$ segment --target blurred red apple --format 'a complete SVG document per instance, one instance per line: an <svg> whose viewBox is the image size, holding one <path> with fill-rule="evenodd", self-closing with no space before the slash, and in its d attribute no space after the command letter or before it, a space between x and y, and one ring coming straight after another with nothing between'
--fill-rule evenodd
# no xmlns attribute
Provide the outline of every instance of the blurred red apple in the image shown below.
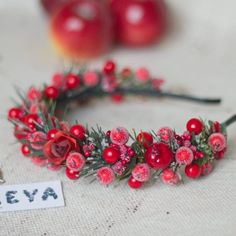
<svg viewBox="0 0 236 236"><path fill-rule="evenodd" d="M45 11L50 15L54 13L55 11L59 9L65 4L73 0L40 0L40 2Z"/></svg>
<svg viewBox="0 0 236 236"><path fill-rule="evenodd" d="M51 19L51 24L50 28L51 36L56 47L62 54L70 57L76 59L86 59L98 56L108 51L112 43L113 37L113 23L107 2L100 0L75 0L64 5Z"/></svg>
<svg viewBox="0 0 236 236"><path fill-rule="evenodd" d="M166 27L166 9L163 0L110 0L112 12L115 19L115 29L118 41L126 45L131 46L145 46L153 43L159 40L163 35L165 31Z"/></svg>

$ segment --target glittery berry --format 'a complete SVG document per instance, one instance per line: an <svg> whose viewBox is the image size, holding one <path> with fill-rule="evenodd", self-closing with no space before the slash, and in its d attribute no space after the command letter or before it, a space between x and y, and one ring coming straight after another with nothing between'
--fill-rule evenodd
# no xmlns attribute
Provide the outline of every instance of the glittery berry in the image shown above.
<svg viewBox="0 0 236 236"><path fill-rule="evenodd" d="M59 95L59 91L56 87L52 86L47 86L49 87L46 87L44 91L44 96L45 94L46 98L55 100L56 99L57 99Z"/></svg>
<svg viewBox="0 0 236 236"><path fill-rule="evenodd" d="M188 165L193 162L194 157L193 152L190 148L186 147L181 147L176 151L175 158L178 164L183 165Z"/></svg>
<svg viewBox="0 0 236 236"><path fill-rule="evenodd" d="M137 68L136 75L137 80L145 82L146 81L150 79L150 74L148 70L146 68L142 67L138 69Z"/></svg>
<svg viewBox="0 0 236 236"><path fill-rule="evenodd" d="M211 147L214 153L215 152L219 152L225 149L226 147L226 141L227 143L225 136L223 134L219 133L214 133L212 134L211 134L208 140L208 143Z"/></svg>
<svg viewBox="0 0 236 236"><path fill-rule="evenodd" d="M137 180L137 181L144 182L148 181L150 178L151 173L150 172L150 167L145 163L138 163L140 164L136 164L136 165L132 171L132 174L133 178Z"/></svg>
<svg viewBox="0 0 236 236"><path fill-rule="evenodd" d="M163 127L159 129L157 133L157 134L160 138L162 142L169 143L170 141L174 136L174 132L171 128L167 127Z"/></svg>
<svg viewBox="0 0 236 236"><path fill-rule="evenodd" d="M190 133L195 133L193 134L198 135L202 132L203 128L203 125L201 121L202 120L200 120L196 118L191 118L193 119L190 119L187 123L186 127L187 129Z"/></svg>
<svg viewBox="0 0 236 236"><path fill-rule="evenodd" d="M119 145L119 146L124 144L128 142L129 137L129 133L128 130L122 127L117 127L119 128L115 128L111 130L110 138L113 143Z"/></svg>
<svg viewBox="0 0 236 236"><path fill-rule="evenodd" d="M165 169L161 175L161 179L163 183L171 185L175 185L179 183L181 179L181 177L179 173L177 172L175 172L171 169L166 169L166 171Z"/></svg>
<svg viewBox="0 0 236 236"><path fill-rule="evenodd" d="M73 125L70 130L70 133L76 137L81 140L83 140L87 137L85 135L86 131L84 126L80 125Z"/></svg>
<svg viewBox="0 0 236 236"><path fill-rule="evenodd" d="M100 183L104 185L108 185L112 183L114 181L115 177L114 171L111 168L107 167L104 167L100 168L97 172L97 177Z"/></svg>
<svg viewBox="0 0 236 236"><path fill-rule="evenodd" d="M69 168L66 168L66 174L69 179L74 180L78 179L79 177L79 171L74 171Z"/></svg>
<svg viewBox="0 0 236 236"><path fill-rule="evenodd" d="M128 184L131 188L136 189L140 188L143 184L144 183L137 180L132 176L131 176L128 181Z"/></svg>
<svg viewBox="0 0 236 236"><path fill-rule="evenodd" d="M192 179L198 178L199 178L199 177L201 174L201 168L198 164L194 163L190 163L192 164L186 166L185 168L185 172L186 176L190 177L188 178L194 178Z"/></svg>
<svg viewBox="0 0 236 236"><path fill-rule="evenodd" d="M28 139L32 148L36 150L42 150L43 148L44 143L47 141L47 135L44 133L40 131L37 131L33 133L28 136Z"/></svg>
<svg viewBox="0 0 236 236"><path fill-rule="evenodd" d="M83 79L85 85L88 86L95 86L97 85L99 81L99 77L98 77L97 73L96 73L92 71L88 71L86 72L85 73Z"/></svg>
<svg viewBox="0 0 236 236"><path fill-rule="evenodd" d="M71 73L67 75L65 79L66 79L66 87L68 90L72 90L75 89L79 86L80 82L80 80L79 76L78 76L75 74Z"/></svg>
<svg viewBox="0 0 236 236"><path fill-rule="evenodd" d="M66 165L70 170L77 171L81 171L83 168L85 164L85 159L83 155L79 153L75 152L69 154L66 160Z"/></svg>
<svg viewBox="0 0 236 236"><path fill-rule="evenodd" d="M31 151L29 147L27 146L29 145L23 144L21 147L21 151L24 156L28 157L31 153Z"/></svg>
<svg viewBox="0 0 236 236"><path fill-rule="evenodd" d="M117 162L119 159L121 154L119 150L113 147L108 147L104 149L103 153L103 157L105 161L109 164L113 164Z"/></svg>
<svg viewBox="0 0 236 236"><path fill-rule="evenodd" d="M209 162L205 163L205 164L201 166L201 174L204 176L208 175L212 172L213 168L213 167L212 163Z"/></svg>
<svg viewBox="0 0 236 236"><path fill-rule="evenodd" d="M147 148L146 149L153 143L153 139L152 135L148 132L141 132L141 134L140 132L136 138L137 141L145 147L143 148Z"/></svg>
<svg viewBox="0 0 236 236"><path fill-rule="evenodd" d="M170 164L173 158L173 154L172 151L169 146L163 143L154 143L148 148L145 154L145 159L147 164L151 167L157 170L159 169L163 169L167 168Z"/></svg>

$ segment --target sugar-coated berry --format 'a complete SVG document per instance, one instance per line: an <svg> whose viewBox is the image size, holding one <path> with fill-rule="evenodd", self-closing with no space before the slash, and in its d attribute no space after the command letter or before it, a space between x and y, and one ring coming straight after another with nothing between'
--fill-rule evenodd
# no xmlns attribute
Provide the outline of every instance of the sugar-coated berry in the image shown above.
<svg viewBox="0 0 236 236"><path fill-rule="evenodd" d="M87 86L96 86L99 82L99 77L97 73L92 71L89 71L85 72L83 79L84 84Z"/></svg>
<svg viewBox="0 0 236 236"><path fill-rule="evenodd" d="M75 152L69 154L66 160L66 165L70 170L77 171L81 171L83 168L85 164L85 160L84 156L81 153Z"/></svg>
<svg viewBox="0 0 236 236"><path fill-rule="evenodd" d="M174 171L172 171L174 170L170 168L165 170L164 170L162 174L161 175L161 179L164 184L175 185L179 183L181 179L181 177L179 173Z"/></svg>
<svg viewBox="0 0 236 236"><path fill-rule="evenodd" d="M172 151L169 146L163 143L154 143L148 148L145 154L145 159L147 164L154 169L158 170L159 169L163 169L167 168L170 164L173 158L173 154Z"/></svg>
<svg viewBox="0 0 236 236"><path fill-rule="evenodd" d="M47 139L50 140L54 139L56 134L59 130L55 128L54 129L50 129L47 134Z"/></svg>
<svg viewBox="0 0 236 236"><path fill-rule="evenodd" d="M108 147L104 149L103 153L103 157L105 161L109 164L113 164L117 162L119 159L121 154L119 150L113 147Z"/></svg>
<svg viewBox="0 0 236 236"><path fill-rule="evenodd" d="M203 125L201 121L202 120L200 120L196 118L191 118L193 119L190 119L187 123L186 127L187 129L190 133L195 133L193 134L198 135L202 132L203 128Z"/></svg>
<svg viewBox="0 0 236 236"><path fill-rule="evenodd" d="M142 67L138 69L137 68L136 75L136 79L140 81L144 82L150 79L150 74L148 70L146 68Z"/></svg>
<svg viewBox="0 0 236 236"><path fill-rule="evenodd" d="M23 112L20 108L14 107L15 108L11 108L8 112L8 119L21 119L23 116Z"/></svg>
<svg viewBox="0 0 236 236"><path fill-rule="evenodd" d="M190 148L184 146L182 147L181 147L176 151L175 158L178 164L183 165L188 165L193 162L194 157L193 152Z"/></svg>
<svg viewBox="0 0 236 236"><path fill-rule="evenodd" d="M29 147L27 146L29 145L23 144L21 147L21 151L24 156L28 157L31 153L31 151Z"/></svg>
<svg viewBox="0 0 236 236"><path fill-rule="evenodd" d="M137 135L136 139L139 143L143 145L145 149L146 148L147 149L153 142L153 138L151 134L148 132L141 132Z"/></svg>
<svg viewBox="0 0 236 236"><path fill-rule="evenodd" d="M44 94L47 99L51 99L55 100L56 99L59 97L59 91L56 87L52 86L49 86L45 88L44 93Z"/></svg>
<svg viewBox="0 0 236 236"><path fill-rule="evenodd" d="M213 166L211 162L208 162L204 164L201 166L201 174L204 176L208 175L212 172L213 168Z"/></svg>
<svg viewBox="0 0 236 236"><path fill-rule="evenodd" d="M104 74L109 75L109 74L113 74L115 71L116 66L114 62L110 60L106 62L103 69Z"/></svg>
<svg viewBox="0 0 236 236"><path fill-rule="evenodd" d="M79 125L80 124L76 125L73 125L70 129L70 133L76 137L80 140L84 140L86 137L86 130L84 126L83 125Z"/></svg>
<svg viewBox="0 0 236 236"><path fill-rule="evenodd" d="M214 153L215 152L219 152L225 149L226 147L226 142L227 144L226 138L223 134L219 133L214 133L212 134L211 134L208 140L208 143L211 147Z"/></svg>
<svg viewBox="0 0 236 236"><path fill-rule="evenodd" d="M117 127L119 128L115 128L111 130L110 138L113 143L120 146L128 142L129 138L129 134L128 130L122 127Z"/></svg>
<svg viewBox="0 0 236 236"><path fill-rule="evenodd" d="M112 169L108 167L104 167L100 168L97 172L97 177L100 183L104 185L108 185L112 183L114 181L115 177L115 175L113 169Z"/></svg>
<svg viewBox="0 0 236 236"><path fill-rule="evenodd" d="M131 188L136 189L141 188L139 187L143 186L143 182L141 182L137 180L132 176L131 176L128 181L128 184Z"/></svg>
<svg viewBox="0 0 236 236"><path fill-rule="evenodd" d="M159 129L157 133L157 134L160 138L162 142L169 143L170 141L174 136L174 132L171 128L167 127L163 127Z"/></svg>
<svg viewBox="0 0 236 236"><path fill-rule="evenodd" d="M66 87L68 90L72 90L77 88L78 87L80 83L80 79L79 76L78 76L75 74L71 73L67 75L66 78Z"/></svg>
<svg viewBox="0 0 236 236"><path fill-rule="evenodd" d="M78 179L79 177L79 171L74 171L68 168L66 168L66 174L69 179L74 180Z"/></svg>
<svg viewBox="0 0 236 236"><path fill-rule="evenodd" d="M199 177L201 174L201 168L198 164L194 163L190 163L192 164L186 166L185 168L185 172L186 176L190 177L188 178L192 178L194 179L199 178Z"/></svg>
<svg viewBox="0 0 236 236"><path fill-rule="evenodd" d="M31 87L28 91L26 96L28 100L33 101L40 101L42 97L42 92L36 88L35 87Z"/></svg>
<svg viewBox="0 0 236 236"><path fill-rule="evenodd" d="M132 175L135 180L136 178L136 180L141 182L145 182L149 180L151 175L150 168L148 165L149 164L143 163L140 163L136 164L136 165L132 171Z"/></svg>

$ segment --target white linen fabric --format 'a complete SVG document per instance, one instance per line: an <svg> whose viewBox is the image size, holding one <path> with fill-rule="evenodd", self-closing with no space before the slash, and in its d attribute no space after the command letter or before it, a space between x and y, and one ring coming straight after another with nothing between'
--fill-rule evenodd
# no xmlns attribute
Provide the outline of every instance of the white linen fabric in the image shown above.
<svg viewBox="0 0 236 236"><path fill-rule="evenodd" d="M0 111L1 115L0 126L0 161L6 182L5 184L15 184L46 181L51 180L61 180L63 184L66 207L62 208L26 211L0 214L0 235L31 235L146 235L236 235L236 124L229 129L229 145L227 158L217 164L214 171L209 177L194 181L184 180L184 184L177 187L164 186L160 181L137 191L130 189L125 182L113 187L102 187L96 182L89 184L89 180L83 179L75 182L68 180L63 172L51 172L45 168L36 167L28 159L23 157L20 153L18 144L12 144L14 140L11 126L6 120L4 115L12 104L10 97L16 97L13 86L15 84L26 90L31 84L40 85L49 80L54 71L59 70L65 62L58 58L53 53L48 40L46 21L36 1L0 0ZM167 0L171 12L174 24L172 31L163 43L147 49L134 50L123 48L116 49L108 56L115 59L122 66L129 65L134 68L141 66L147 66L152 73L167 80L166 88L202 96L223 97L223 105L203 105L165 99L160 100L136 99L129 99L121 105L112 104L109 100L104 100L93 102L87 107L82 107L72 113L68 119L77 119L84 123L92 125L98 124L107 129L117 126L147 130L151 129L155 130L162 126L167 126L175 127L177 131L183 131L187 120L193 116L222 121L235 113L236 92L236 25L235 14L236 2L232 0L223 1L217 0ZM93 67L102 65L106 57L90 62Z"/></svg>

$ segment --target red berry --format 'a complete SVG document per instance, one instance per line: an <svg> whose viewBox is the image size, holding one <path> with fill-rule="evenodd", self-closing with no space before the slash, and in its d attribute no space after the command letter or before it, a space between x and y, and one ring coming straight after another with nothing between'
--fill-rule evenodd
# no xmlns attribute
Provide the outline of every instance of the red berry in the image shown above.
<svg viewBox="0 0 236 236"><path fill-rule="evenodd" d="M27 129L25 129L21 127L18 125L16 125L14 129L14 134L17 139L23 139L27 138L28 134L29 134L29 130Z"/></svg>
<svg viewBox="0 0 236 236"><path fill-rule="evenodd" d="M144 183L137 180L132 176L131 176L128 181L128 184L131 188L136 189L140 188L143 184Z"/></svg>
<svg viewBox="0 0 236 236"><path fill-rule="evenodd" d="M172 151L169 146L163 143L155 143L148 147L148 148L145 154L145 159L148 165L153 168L157 170L158 169L163 169L167 168L170 164L173 158L173 154Z"/></svg>
<svg viewBox="0 0 236 236"><path fill-rule="evenodd" d="M185 174L190 178L199 178L199 177L201 174L201 168L198 164L194 163L191 164L185 167Z"/></svg>
<svg viewBox="0 0 236 236"><path fill-rule="evenodd" d="M31 152L31 151L27 145L23 144L21 147L21 151L24 156L29 156Z"/></svg>
<svg viewBox="0 0 236 236"><path fill-rule="evenodd" d="M59 130L55 128L56 129L52 129L48 131L47 135L47 139L50 140L54 139L55 137L55 135Z"/></svg>
<svg viewBox="0 0 236 236"><path fill-rule="evenodd" d="M104 74L108 75L114 73L116 66L114 62L110 60L108 61L107 61L103 69Z"/></svg>
<svg viewBox="0 0 236 236"><path fill-rule="evenodd" d="M78 179L79 177L79 171L74 171L72 170L67 167L66 170L66 174L69 179L74 180Z"/></svg>
<svg viewBox="0 0 236 236"><path fill-rule="evenodd" d="M131 150L128 150L128 153L129 157L134 157L135 155L135 151L133 149L129 149Z"/></svg>
<svg viewBox="0 0 236 236"><path fill-rule="evenodd" d="M78 76L74 74L70 73L72 74L68 74L66 77L66 88L69 90L75 89L79 86L80 82L80 80Z"/></svg>
<svg viewBox="0 0 236 236"><path fill-rule="evenodd" d="M186 125L188 131L191 133L195 133L193 134L197 135L201 133L203 129L203 125L201 121L200 120L196 118L194 118L190 119L187 123L187 127Z"/></svg>
<svg viewBox="0 0 236 236"><path fill-rule="evenodd" d="M136 138L137 141L141 144L147 149L153 142L153 138L151 134L147 132L141 132L141 134L140 132Z"/></svg>
<svg viewBox="0 0 236 236"><path fill-rule="evenodd" d="M108 147L104 149L103 153L103 157L106 162L110 164L114 164L115 163L118 161L121 154L120 151L112 147Z"/></svg>
<svg viewBox="0 0 236 236"><path fill-rule="evenodd" d="M23 120L21 121L29 127L33 129L34 129L35 125L35 122L37 122L38 118L37 114L30 114L26 116L22 119Z"/></svg>
<svg viewBox="0 0 236 236"><path fill-rule="evenodd" d="M217 121L215 121L213 125L214 125L214 131L216 132L220 132L221 130L221 126L219 122Z"/></svg>
<svg viewBox="0 0 236 236"><path fill-rule="evenodd" d="M85 135L86 131L84 126L80 125L75 125L71 127L70 132L70 133L76 137L81 140L83 140L87 137Z"/></svg>
<svg viewBox="0 0 236 236"><path fill-rule="evenodd" d="M22 118L23 115L23 111L19 108L11 108L8 112L8 119L18 119Z"/></svg>
<svg viewBox="0 0 236 236"><path fill-rule="evenodd" d="M46 98L51 99L57 99L59 95L59 92L57 88L53 86L49 86L45 89L44 93L46 97Z"/></svg>

